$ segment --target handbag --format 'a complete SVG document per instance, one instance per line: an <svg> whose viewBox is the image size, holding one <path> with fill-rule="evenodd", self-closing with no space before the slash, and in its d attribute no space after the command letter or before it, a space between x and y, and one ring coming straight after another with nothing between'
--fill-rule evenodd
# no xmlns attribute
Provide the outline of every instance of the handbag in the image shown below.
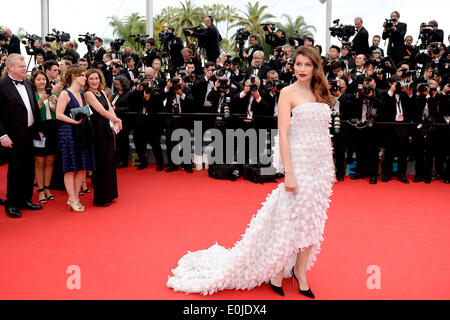
<svg viewBox="0 0 450 320"><path fill-rule="evenodd" d="M88 118L92 113L92 111L88 105L86 105L84 106L70 109L70 115L72 119L77 120L77 116L81 114L83 114L87 116Z"/></svg>

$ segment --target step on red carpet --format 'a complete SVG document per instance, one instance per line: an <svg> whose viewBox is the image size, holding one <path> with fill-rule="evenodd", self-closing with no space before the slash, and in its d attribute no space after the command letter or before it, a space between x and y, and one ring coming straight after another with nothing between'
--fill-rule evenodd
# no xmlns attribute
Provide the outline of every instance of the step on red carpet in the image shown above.
<svg viewBox="0 0 450 320"><path fill-rule="evenodd" d="M87 210L82 213L68 212L65 192L54 191L57 200L51 201L40 211L24 211L21 219L10 219L5 212L0 212L0 299L231 299L280 299L265 284L250 291L227 290L210 296L174 292L165 285L171 270L182 255L189 251L207 248L216 242L229 248L241 237L251 218L277 183L254 184L241 178L235 182L210 179L205 170L189 174L182 170L169 173L157 172L153 164L146 169L139 171L132 167L118 170L119 199L109 207L94 207L92 193L83 195L81 199ZM318 299L450 299L449 253L450 229L449 185L437 180L428 185L423 183L405 185L395 180L371 185L365 180L347 180L335 184L325 230L323 248L313 269L308 272L308 283ZM286 295L284 299L307 299L300 295L288 278L283 283ZM5 198L6 164L0 167L0 198Z"/></svg>

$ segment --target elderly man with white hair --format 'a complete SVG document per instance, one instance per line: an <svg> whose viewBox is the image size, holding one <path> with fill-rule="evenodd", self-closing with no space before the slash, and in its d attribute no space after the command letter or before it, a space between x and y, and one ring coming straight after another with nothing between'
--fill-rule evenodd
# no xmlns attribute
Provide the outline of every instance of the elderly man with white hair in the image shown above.
<svg viewBox="0 0 450 320"><path fill-rule="evenodd" d="M13 218L21 218L21 209L36 210L42 209L42 206L33 204L31 200L33 194L34 180L34 168L33 139L40 139L42 135L38 131L40 120L39 111L32 86L29 81L25 80L27 73L25 58L18 54L12 54L7 57L6 67L8 71L8 76L0 80L0 142L3 148L6 148L10 153L7 177L7 200L5 206L6 213Z"/></svg>

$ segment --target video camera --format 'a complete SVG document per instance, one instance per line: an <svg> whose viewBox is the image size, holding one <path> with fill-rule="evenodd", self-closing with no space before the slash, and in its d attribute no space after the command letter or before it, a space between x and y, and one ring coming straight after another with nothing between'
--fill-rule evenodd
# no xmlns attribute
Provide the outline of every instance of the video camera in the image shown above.
<svg viewBox="0 0 450 320"><path fill-rule="evenodd" d="M198 32L203 32L205 29L202 28L201 25L197 25L199 26L190 27L186 27L182 29L185 36L187 37L191 36L195 37L194 35L189 32L189 31Z"/></svg>
<svg viewBox="0 0 450 320"><path fill-rule="evenodd" d="M430 37L433 31L434 25L425 23L421 23L420 25L420 29L418 39L419 40L421 41L420 49L426 49L430 43Z"/></svg>
<svg viewBox="0 0 450 320"><path fill-rule="evenodd" d="M304 45L304 41L307 39L313 40L311 37L303 35L299 35L299 34L298 30L295 30L294 33L296 35L288 37L288 41L291 46L296 48L300 46Z"/></svg>
<svg viewBox="0 0 450 320"><path fill-rule="evenodd" d="M174 35L173 29L171 29L172 31L168 31L168 29L164 29L166 30L160 31L158 37L159 35L159 41L164 44L168 43L174 40L175 38L175 33Z"/></svg>
<svg viewBox="0 0 450 320"><path fill-rule="evenodd" d="M135 34L137 35L131 35L128 37L133 38L134 38L135 41L140 43L143 47L145 47L147 42L149 39L149 35L139 34Z"/></svg>
<svg viewBox="0 0 450 320"><path fill-rule="evenodd" d="M247 40L251 34L251 32L247 29L241 28L239 29L238 29L236 33L235 38L236 43L242 44L243 45L246 40L247 42Z"/></svg>
<svg viewBox="0 0 450 320"><path fill-rule="evenodd" d="M332 37L336 37L340 40L343 41L348 42L350 37L354 35L356 33L356 29L355 26L351 25L347 25L339 24L340 20L341 19L337 19L333 21L334 25L328 29L331 31L331 35Z"/></svg>
<svg viewBox="0 0 450 320"><path fill-rule="evenodd" d="M265 32L269 32L269 26L272 31L274 31L276 29L276 25L273 23L268 22L266 23L261 24L262 28L263 26L263 31Z"/></svg>
<svg viewBox="0 0 450 320"><path fill-rule="evenodd" d="M94 45L95 34L91 34L87 33L85 34L79 35L78 41L80 42L84 42L87 46L91 46Z"/></svg>
<svg viewBox="0 0 450 320"><path fill-rule="evenodd" d="M45 37L45 41L50 42L56 41L58 43L62 42L66 42L70 41L70 34L63 31L57 31L56 29L52 29L53 32L46 35L48 36Z"/></svg>
<svg viewBox="0 0 450 320"><path fill-rule="evenodd" d="M37 39L38 40L42 41L42 38L36 35L35 34L31 35L27 33L22 38L22 39L26 38L24 39L28 40L28 41L32 48L34 48L34 43ZM22 44L26 45L26 41L24 40L22 40Z"/></svg>
<svg viewBox="0 0 450 320"><path fill-rule="evenodd" d="M383 23L383 27L389 29L391 29L397 21L396 19L385 19L385 22Z"/></svg>
<svg viewBox="0 0 450 320"><path fill-rule="evenodd" d="M120 51L120 49L126 41L125 39L114 39L110 44L110 45L114 52L116 52Z"/></svg>

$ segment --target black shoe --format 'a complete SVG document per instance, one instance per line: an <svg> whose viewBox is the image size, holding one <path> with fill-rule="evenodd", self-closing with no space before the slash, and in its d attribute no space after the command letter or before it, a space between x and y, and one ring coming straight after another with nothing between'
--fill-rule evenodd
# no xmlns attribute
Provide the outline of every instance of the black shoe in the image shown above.
<svg viewBox="0 0 450 320"><path fill-rule="evenodd" d="M117 168L124 168L128 167L128 163L126 162L120 162L117 166Z"/></svg>
<svg viewBox="0 0 450 320"><path fill-rule="evenodd" d="M387 182L391 180L391 177L387 176L382 176L384 177L380 180L383 182Z"/></svg>
<svg viewBox="0 0 450 320"><path fill-rule="evenodd" d="M176 166L170 166L164 171L166 172L170 172L178 170L178 167Z"/></svg>
<svg viewBox="0 0 450 320"><path fill-rule="evenodd" d="M186 172L191 173L193 173L193 170L191 165L187 165L183 166L183 168Z"/></svg>
<svg viewBox="0 0 450 320"><path fill-rule="evenodd" d="M406 184L409 184L410 182L405 176L401 176L397 178L399 179L398 180Z"/></svg>
<svg viewBox="0 0 450 320"><path fill-rule="evenodd" d="M17 207L5 207L5 210L9 217L14 218L20 218L22 216L21 213Z"/></svg>
<svg viewBox="0 0 450 320"><path fill-rule="evenodd" d="M148 164L146 163L142 163L138 166L137 170L142 170L146 168L147 168Z"/></svg>
<svg viewBox="0 0 450 320"><path fill-rule="evenodd" d="M430 184L431 182L431 178L424 178L424 182L427 184Z"/></svg>
<svg viewBox="0 0 450 320"><path fill-rule="evenodd" d="M6 201L2 199L0 199L0 205L5 205Z"/></svg>
<svg viewBox="0 0 450 320"><path fill-rule="evenodd" d="M371 177L370 180L370 184L377 184L377 177Z"/></svg>
<svg viewBox="0 0 450 320"><path fill-rule="evenodd" d="M444 179L443 183L444 182L446 184L450 184L450 179Z"/></svg>
<svg viewBox="0 0 450 320"><path fill-rule="evenodd" d="M36 205L31 202L26 202L19 208L29 210L41 210L42 208L42 206L40 205Z"/></svg>
<svg viewBox="0 0 450 320"><path fill-rule="evenodd" d="M342 175L336 175L337 182L338 181L344 181L344 176Z"/></svg>
<svg viewBox="0 0 450 320"><path fill-rule="evenodd" d="M363 178L362 177L362 176L358 174L355 174L351 176L351 180L355 180Z"/></svg>
<svg viewBox="0 0 450 320"><path fill-rule="evenodd" d="M433 180L441 180L442 179L441 175L437 174L433 176L432 179Z"/></svg>
<svg viewBox="0 0 450 320"><path fill-rule="evenodd" d="M270 281L269 284L270 288L278 294L282 296L284 296L284 291L282 287L280 285L280 287L273 285Z"/></svg>
<svg viewBox="0 0 450 320"><path fill-rule="evenodd" d="M300 288L299 281L296 276L294 270L294 266L291 271L291 272L293 279L292 281L294 282L294 278L297 282L299 287L299 293L303 295L313 299L315 298L315 296L311 290L310 288L307 290L301 290Z"/></svg>
<svg viewBox="0 0 450 320"><path fill-rule="evenodd" d="M165 167L161 164L157 164L157 169L155 170L160 171L162 171L164 168Z"/></svg>
<svg viewBox="0 0 450 320"><path fill-rule="evenodd" d="M413 183L417 183L423 181L423 178L419 177L415 177L413 181Z"/></svg>

